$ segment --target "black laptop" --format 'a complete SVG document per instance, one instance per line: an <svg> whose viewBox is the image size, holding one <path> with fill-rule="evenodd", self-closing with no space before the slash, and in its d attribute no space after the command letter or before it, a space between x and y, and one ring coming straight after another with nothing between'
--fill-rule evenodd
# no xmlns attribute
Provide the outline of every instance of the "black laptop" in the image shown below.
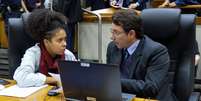
<svg viewBox="0 0 201 101"><path fill-rule="evenodd" d="M122 101L122 97L120 79L120 75L119 68L115 65L104 64L94 63L79 62L71 61L60 61L59 64L59 68L64 94L65 98L69 100L94 101Z"/></svg>

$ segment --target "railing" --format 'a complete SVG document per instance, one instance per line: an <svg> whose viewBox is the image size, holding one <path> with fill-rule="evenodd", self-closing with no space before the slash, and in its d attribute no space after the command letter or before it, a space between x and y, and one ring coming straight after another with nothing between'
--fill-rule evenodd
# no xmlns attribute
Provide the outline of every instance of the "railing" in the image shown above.
<svg viewBox="0 0 201 101"><path fill-rule="evenodd" d="M98 62L101 63L102 63L102 19L100 14L99 13L95 13L86 9L82 8L83 11L96 16L98 19Z"/></svg>

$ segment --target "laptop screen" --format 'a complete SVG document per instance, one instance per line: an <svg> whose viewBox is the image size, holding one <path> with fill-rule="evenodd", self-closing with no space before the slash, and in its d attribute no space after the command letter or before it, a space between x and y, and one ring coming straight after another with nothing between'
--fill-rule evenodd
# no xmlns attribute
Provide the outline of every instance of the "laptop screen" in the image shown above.
<svg viewBox="0 0 201 101"><path fill-rule="evenodd" d="M122 99L121 91L120 76L119 67L118 69L117 65L102 64L96 63L88 63L73 61L60 61L59 64L59 69L62 83L64 94L64 96L70 99L87 100L106 101L121 101Z"/></svg>

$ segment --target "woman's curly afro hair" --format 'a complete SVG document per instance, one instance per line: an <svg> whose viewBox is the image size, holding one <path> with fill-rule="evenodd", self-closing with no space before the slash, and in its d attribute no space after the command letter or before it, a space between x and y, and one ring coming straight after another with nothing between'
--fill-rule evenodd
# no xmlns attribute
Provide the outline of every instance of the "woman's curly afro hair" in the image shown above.
<svg viewBox="0 0 201 101"><path fill-rule="evenodd" d="M67 21L66 17L62 14L58 12L47 10L49 9L37 9L35 10L29 15L27 24L26 27L27 25L27 30L32 36L35 40L40 42L41 41L44 39L51 39L53 35L55 34L51 32L54 31L58 29L63 29L67 30Z"/></svg>

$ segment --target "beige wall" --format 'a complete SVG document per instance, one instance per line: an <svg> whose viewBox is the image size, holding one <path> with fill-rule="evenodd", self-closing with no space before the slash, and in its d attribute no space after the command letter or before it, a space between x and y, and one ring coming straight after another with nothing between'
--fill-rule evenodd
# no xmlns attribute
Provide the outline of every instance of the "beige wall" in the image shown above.
<svg viewBox="0 0 201 101"><path fill-rule="evenodd" d="M198 42L200 52L201 54L201 25L197 25L196 28L196 38ZM200 61L197 73L197 75L198 73L197 78L200 78L201 80L201 61Z"/></svg>

